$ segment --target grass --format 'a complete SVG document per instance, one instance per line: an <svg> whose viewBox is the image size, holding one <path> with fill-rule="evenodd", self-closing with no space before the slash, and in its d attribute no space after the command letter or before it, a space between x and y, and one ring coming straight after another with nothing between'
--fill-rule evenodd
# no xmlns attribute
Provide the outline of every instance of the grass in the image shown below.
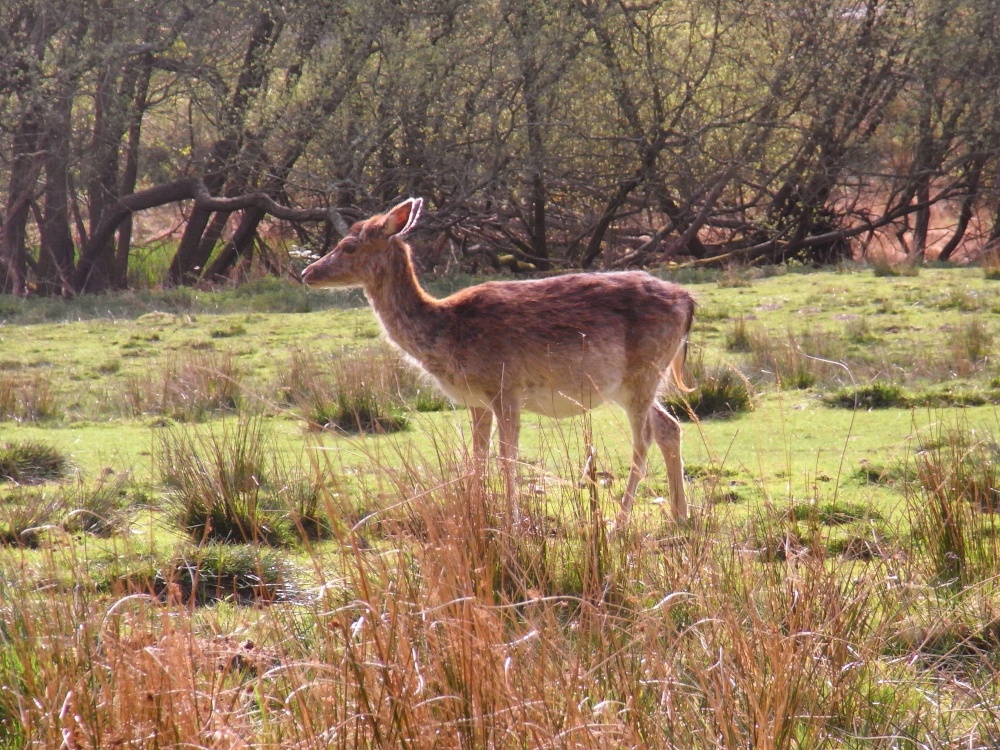
<svg viewBox="0 0 1000 750"><path fill-rule="evenodd" d="M66 473L69 463L65 455L52 446L43 442L29 440L0 443L0 482L6 481L21 484L32 484L60 478Z"/></svg>
<svg viewBox="0 0 1000 750"><path fill-rule="evenodd" d="M753 402L750 385L746 376L733 366L706 366L703 353L699 357L689 362L688 370L694 383L694 391L688 395L671 391L664 401L671 413L681 419L700 418L724 418L753 410Z"/></svg>
<svg viewBox="0 0 1000 750"><path fill-rule="evenodd" d="M863 409L867 410L893 408L905 408L910 404L910 400L901 386L895 383L878 381L853 388L844 388L830 394L824 400L831 406L850 409Z"/></svg>
<svg viewBox="0 0 1000 750"><path fill-rule="evenodd" d="M689 381L703 398L727 406L725 418L683 424L692 520L672 524L664 502L666 485L658 455L640 489L630 528L608 538L603 521L615 515L629 461L629 425L615 407L597 408L587 419L557 422L525 415L519 493L527 522L515 527L507 519L497 465L483 488L470 481L468 413L451 408L389 350L359 300L266 281L216 294L186 290L77 301L0 299L0 382L9 386L7 416L0 422L0 447L34 457L0 484L0 746L69 747L974 747L993 745L1000 691L994 673L1000 651L999 533L995 530L998 310L980 269L921 269L919 276L875 276L869 269L780 274L735 269L691 283L699 300ZM368 393L386 413L405 417L407 430L315 431L313 410ZM37 378L56 408L29 420L23 396ZM44 455L62 458L57 471L35 472ZM233 384L228 396L213 400L211 387ZM751 396L752 412L728 407ZM825 402L841 392L850 409Z"/></svg>

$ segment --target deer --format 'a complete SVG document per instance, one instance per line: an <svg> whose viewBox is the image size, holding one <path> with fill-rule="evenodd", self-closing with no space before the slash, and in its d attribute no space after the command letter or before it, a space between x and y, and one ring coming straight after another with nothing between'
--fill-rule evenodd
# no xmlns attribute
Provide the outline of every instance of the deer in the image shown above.
<svg viewBox="0 0 1000 750"><path fill-rule="evenodd" d="M672 515L677 522L687 518L679 421L658 401L669 372L678 391L690 393L681 376L695 309L695 299L686 289L641 271L580 272L535 279L491 281L472 286L441 299L429 295L419 284L406 236L416 227L424 204L421 198L408 198L384 213L355 223L331 251L305 268L301 280L311 288L361 287L387 338L409 361L428 374L450 400L469 409L472 423L473 459L478 472L485 471L494 417L496 421L500 461L510 510L517 519L516 484L518 441L522 411L558 418L581 414L607 401L624 409L632 431L631 464L614 530L627 525L639 483L646 473L648 446L655 440L665 459Z"/></svg>

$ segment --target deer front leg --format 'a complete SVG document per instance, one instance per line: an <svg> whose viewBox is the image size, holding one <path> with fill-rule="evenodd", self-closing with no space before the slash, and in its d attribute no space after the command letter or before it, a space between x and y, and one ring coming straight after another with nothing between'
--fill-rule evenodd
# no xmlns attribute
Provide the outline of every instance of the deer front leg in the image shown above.
<svg viewBox="0 0 1000 750"><path fill-rule="evenodd" d="M520 512L517 500L518 446L520 423L520 414L519 403L513 398L505 398L500 401L497 408L499 449L501 468L504 478L506 506L510 517L515 524L520 524Z"/></svg>
<svg viewBox="0 0 1000 750"><path fill-rule="evenodd" d="M472 421L472 480L468 512L470 513L470 529L483 529L488 517L487 502L487 471L489 444L493 418L493 413L489 409L477 407L469 407Z"/></svg>
<svg viewBox="0 0 1000 750"><path fill-rule="evenodd" d="M477 407L470 407L473 435L472 433L474 467L477 477L481 478L485 477L489 446L493 417L493 413L489 409Z"/></svg>

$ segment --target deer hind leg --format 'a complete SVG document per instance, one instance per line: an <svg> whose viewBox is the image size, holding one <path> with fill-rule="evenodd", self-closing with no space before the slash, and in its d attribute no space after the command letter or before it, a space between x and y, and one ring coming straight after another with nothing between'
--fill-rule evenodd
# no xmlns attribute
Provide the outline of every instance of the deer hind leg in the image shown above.
<svg viewBox="0 0 1000 750"><path fill-rule="evenodd" d="M652 426L650 422L648 410L628 412L633 434L633 449L631 466L624 494L621 503L621 508L615 524L616 528L623 528L627 523L630 516L637 487L646 472L646 464L648 449L652 439Z"/></svg>
<svg viewBox="0 0 1000 750"><path fill-rule="evenodd" d="M688 512L683 479L683 465L681 453L681 428L678 420L656 400L649 412L649 421L652 426L653 435L663 454L666 466L672 512L675 520L687 519Z"/></svg>

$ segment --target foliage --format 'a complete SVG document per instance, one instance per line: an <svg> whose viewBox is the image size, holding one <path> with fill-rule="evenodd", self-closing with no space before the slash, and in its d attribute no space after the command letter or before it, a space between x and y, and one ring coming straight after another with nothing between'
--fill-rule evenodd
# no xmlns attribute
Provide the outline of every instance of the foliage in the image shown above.
<svg viewBox="0 0 1000 750"><path fill-rule="evenodd" d="M0 28L7 29L0 70L17 72L0 80L0 143L5 231L0 246L0 293L59 296L136 286L217 284L299 273L302 258L323 250L352 221L400 195L422 193L430 198L426 233L417 228L418 261L424 272L642 266L668 259L726 268L720 283L748 289L760 261L835 265L870 251L880 274L915 273L929 252L946 260L970 256L994 239L977 227L997 223L989 192L998 157L991 148L998 96L991 64L1000 48L992 4L960 0L937 10L879 0L847 12L828 0L802 8L792 2L542 3L518 0L504 6L478 1L443 8L405 6L391 1L300 3L274 8L238 0L227 4L162 0L151 8L125 0L64 6L54 17L42 0L0 6ZM306 312L317 298L273 286L265 305Z"/></svg>

